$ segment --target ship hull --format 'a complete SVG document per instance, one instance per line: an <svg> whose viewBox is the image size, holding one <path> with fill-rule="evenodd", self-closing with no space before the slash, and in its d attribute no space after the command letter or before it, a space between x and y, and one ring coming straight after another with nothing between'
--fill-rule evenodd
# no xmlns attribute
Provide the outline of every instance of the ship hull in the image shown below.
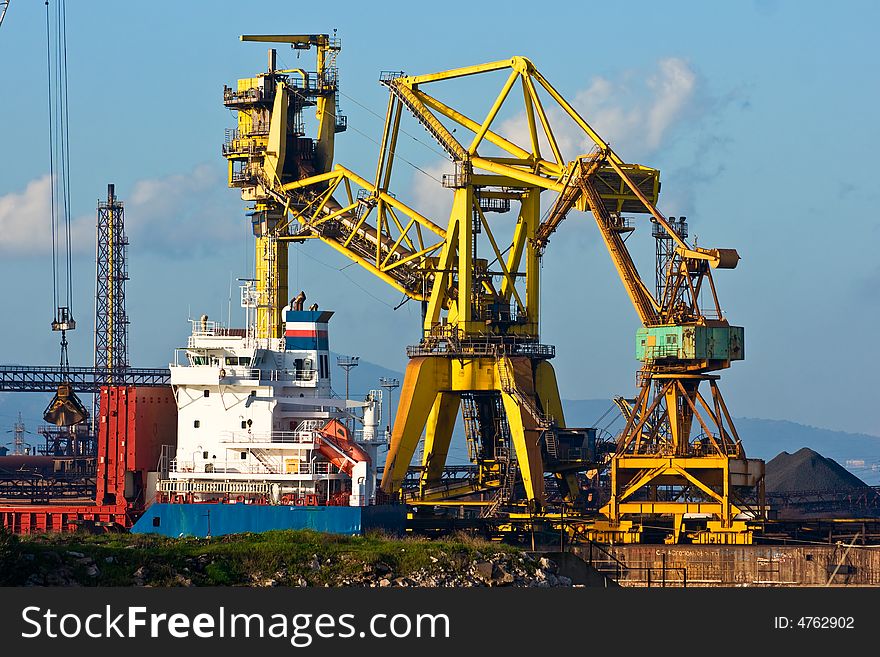
<svg viewBox="0 0 880 657"><path fill-rule="evenodd" d="M148 508L131 529L131 533L158 534L173 537L187 536L206 537L248 532L260 533L265 531L306 529L344 535L361 535L374 528L389 533L402 534L408 508L402 505L378 505L362 507L330 506L302 506L239 504L181 504L155 503Z"/></svg>

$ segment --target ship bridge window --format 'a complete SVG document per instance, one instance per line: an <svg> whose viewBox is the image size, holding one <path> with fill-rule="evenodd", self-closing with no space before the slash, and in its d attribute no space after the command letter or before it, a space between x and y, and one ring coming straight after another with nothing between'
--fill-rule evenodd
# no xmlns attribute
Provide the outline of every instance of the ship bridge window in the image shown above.
<svg viewBox="0 0 880 657"><path fill-rule="evenodd" d="M203 396L207 398L208 397L210 396L210 390L206 389L203 392Z"/></svg>
<svg viewBox="0 0 880 657"><path fill-rule="evenodd" d="M200 426L200 420L194 420L193 424L194 428L199 428Z"/></svg>
<svg viewBox="0 0 880 657"><path fill-rule="evenodd" d="M207 365L207 357L203 356L193 355L191 357L193 365Z"/></svg>
<svg viewBox="0 0 880 657"><path fill-rule="evenodd" d="M247 453L245 452L241 452L240 455L241 460L246 460L247 458Z"/></svg>

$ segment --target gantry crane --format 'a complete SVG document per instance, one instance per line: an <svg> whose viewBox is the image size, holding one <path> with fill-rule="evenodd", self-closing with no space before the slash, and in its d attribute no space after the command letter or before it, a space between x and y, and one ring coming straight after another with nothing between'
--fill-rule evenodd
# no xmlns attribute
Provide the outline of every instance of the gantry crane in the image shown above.
<svg viewBox="0 0 880 657"><path fill-rule="evenodd" d="M729 367L732 361L744 359L744 328L730 325L721 310L711 270L735 268L740 258L735 250L691 247L649 199L642 199L652 218L655 236L674 243L655 297L640 277L622 236L636 228L604 206L591 171L614 155L607 147L591 157L581 158L567 189L558 199L537 235L539 247L572 207L592 212L616 270L644 327L637 332L636 355L643 364L638 395L632 403L619 399L626 423L611 462L611 490L609 503L601 510L608 522L599 524L594 536L621 541L638 541L643 523L667 525L669 542L679 542L687 516L702 518L701 529L688 538L692 540L725 543L744 543L752 540L745 520L762 518L764 461L748 459L718 387L716 371ZM709 399L699 391L702 383L709 383ZM703 295L711 298L705 310L701 302Z"/></svg>
<svg viewBox="0 0 880 657"><path fill-rule="evenodd" d="M258 277L265 320L257 329L264 338L281 335L280 310L285 302L284 245L291 240L320 239L409 297L422 303L424 336L411 348L381 488L388 494L398 494L423 433L424 442L418 498L430 502L470 493L495 492L487 501L494 507L521 484L532 513L544 508L544 473L555 475L569 501L575 501L575 473L595 466L589 432L567 429L552 365L554 347L539 343L539 258L540 194L545 191L564 193L580 161L564 161L538 90L539 86L585 136L604 144L587 124L526 58L521 57L424 76L384 73L380 79L390 92L376 172L370 180L339 164L332 167L332 132L340 128L340 117L330 115L337 90L334 60L340 44L327 35L245 37L241 39L289 43L295 48L317 48L317 73L275 69L275 54L271 50L269 71L224 91L226 105L238 111L238 126L225 145L230 185L242 188L242 198L255 202L252 210L257 242ZM403 111L411 112L454 162L454 173L443 180L454 196L451 217L444 228L396 198L389 190ZM644 211L644 199L657 199L659 171L625 163L615 156L593 169L602 204L611 212ZM500 71L508 75L486 116L479 122L424 91L431 84ZM472 456L479 466L476 479L451 490L442 477L455 420L461 410ZM493 130L493 123L516 85L520 91L529 132L524 145ZM505 213L518 203L509 245L499 238L504 229L487 218L490 212ZM302 108L317 104L319 130L314 141L303 134ZM453 136L448 121L474 133L466 145ZM541 155L541 140L547 140L551 154ZM502 155L482 154L499 149Z"/></svg>
<svg viewBox="0 0 880 657"><path fill-rule="evenodd" d="M238 111L238 128L223 147L229 162L229 180L253 206L262 315L258 336L280 337L280 310L286 299L286 242L318 238L422 305L423 335L418 345L412 345L382 483L385 493L397 494L424 433L418 499L431 502L494 489L489 508L497 508L520 482L531 513L544 510L544 473L555 475L568 502L576 501L576 473L597 465L588 432L566 429L554 371L549 362L556 350L538 339L540 259L552 233L572 208L592 211L628 292L645 326L645 345L687 333L702 341L710 328L715 340L732 346L743 335L720 318L712 322L699 313L697 301L704 278L715 293L708 267L735 265L734 252L691 248L675 235L680 251L668 300L656 301L642 282L620 236L629 229L622 213L651 214L659 225L670 228L655 206L660 184L658 170L624 162L526 58L520 57L423 76L383 73L379 80L390 90L376 173L370 180L339 164L332 166L333 136L346 122L334 113L338 91L335 59L340 43L327 35L246 37L242 40L288 43L295 48L317 48L317 71L276 70L273 50L267 73L239 81L237 90L225 89L225 104ZM403 111L412 113L454 162L454 172L442 181L453 193L452 215L444 228L399 200L389 190ZM649 351L642 379L668 382L661 396L670 407L687 406L663 425L672 427L675 460L687 453L693 404L705 404L696 392L700 380L710 379L716 408L724 407L708 368L718 368L739 354L688 359L679 374L675 359ZM425 91L428 86L468 76L482 76L503 71L508 76L484 118L479 122ZM649 452L644 429L662 424L648 418L661 407L639 397L616 456L615 479L632 487L645 477L626 476L625 454ZM476 480L452 488L442 477L454 423L461 411L472 457L479 467ZM563 157L541 94L594 145L591 152L566 162ZM519 86L527 135L522 141L499 133L493 123ZM502 243L500 220L488 221L490 212L506 213L518 203L510 244ZM743 456L738 439L721 422L718 436L727 458ZM305 136L301 110L316 105L319 126L316 140ZM609 510L610 528L622 527L619 514L630 512L618 493ZM546 191L558 194L549 214L542 222L539 196ZM455 137L451 125L474 134L466 143ZM665 482L675 468L657 475Z"/></svg>

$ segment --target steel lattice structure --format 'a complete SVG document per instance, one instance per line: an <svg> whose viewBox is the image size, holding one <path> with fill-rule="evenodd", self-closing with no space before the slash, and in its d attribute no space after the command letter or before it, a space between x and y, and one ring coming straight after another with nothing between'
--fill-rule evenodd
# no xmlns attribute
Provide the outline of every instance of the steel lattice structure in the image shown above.
<svg viewBox="0 0 880 657"><path fill-rule="evenodd" d="M61 383L69 383L79 394L99 393L102 386L114 383L141 387L146 386L170 386L170 371L166 368L129 368L125 370L124 377L115 377L112 383L110 374L104 369L76 367L63 368L58 366L22 366L0 365L0 392L40 392L55 393Z"/></svg>
<svg viewBox="0 0 880 657"><path fill-rule="evenodd" d="M107 201L99 201L97 213L96 262L96 299L94 365L96 370L106 370L108 384L126 380L122 375L129 367L128 344L128 320L125 301L125 283L128 279L127 250L128 241L125 232L123 203L116 198L114 184L108 184Z"/></svg>

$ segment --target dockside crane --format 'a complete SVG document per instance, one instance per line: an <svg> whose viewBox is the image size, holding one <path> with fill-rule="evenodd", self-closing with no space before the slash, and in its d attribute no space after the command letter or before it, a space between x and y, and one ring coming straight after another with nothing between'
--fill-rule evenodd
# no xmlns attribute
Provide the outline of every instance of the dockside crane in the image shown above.
<svg viewBox="0 0 880 657"><path fill-rule="evenodd" d="M736 267L739 257L735 250L691 247L656 206L660 186L658 170L625 162L526 58L520 57L416 77L389 71L379 77L390 93L376 171L370 180L332 161L332 134L346 126L327 111L338 92L335 57L340 45L328 35L241 37L318 48L318 73L275 70L273 50L268 73L239 82L238 91L225 91L226 105L239 109L239 130L225 148L232 186L241 187L243 198L255 201L253 222L268 245L318 238L423 306L422 339L411 347L382 484L385 494L398 495L423 435L418 491L407 499L412 503L441 503L464 496L481 496L490 512L512 501L520 484L529 514L545 512L544 474L555 476L567 504L575 505L578 473L598 465L590 434L566 426L551 359L556 349L539 341L539 265L554 231L573 209L591 212L614 265L643 326L638 332L639 388L611 461L612 496L592 530L597 538L639 541L642 519L653 518L669 526L671 540L679 540L687 518L697 514L704 521L694 540L747 543L751 536L742 518L760 518L763 461L747 458L713 373L744 357L743 328L729 325L719 306L711 269ZM455 170L442 181L454 196L450 218L444 227L403 203L389 190L404 111L412 114L449 156ZM636 228L625 215L644 215L673 246L658 296L644 283L623 239ZM484 118L477 121L428 92L448 81L496 73L508 74ZM477 474L474 480L450 484L442 478L454 424L460 412ZM280 310L286 297L271 262L282 262L277 250L268 252L261 277L268 311L267 338L280 334ZM574 123L591 151L572 160L564 160L549 117L559 115ZM512 103L518 86L527 137L519 139L499 132L497 116ZM304 136L301 111L316 105L319 124L317 140ZM510 244L501 242L501 219L488 220L491 213L505 214L516 209ZM542 220L540 198L545 191L557 196Z"/></svg>
<svg viewBox="0 0 880 657"><path fill-rule="evenodd" d="M456 496L480 494L491 508L509 500L520 483L531 514L544 510L544 473L555 475L569 503L576 501L576 473L595 467L594 433L567 428L551 359L556 349L539 341L540 195L546 191L566 194L582 160L564 161L538 88L592 141L607 146L527 58L520 57L423 76L383 73L379 80L390 92L376 173L370 180L337 163L332 169L332 134L346 124L327 114L329 101L338 91L334 62L340 46L329 35L241 37L318 50L318 72L276 70L273 50L267 74L239 81L237 90L225 89L225 105L238 111L238 127L225 144L230 186L242 188L242 198L254 202L252 213L258 245L258 274L266 320L258 329L266 338L281 335L280 310L285 301L283 245L292 240L319 239L423 306L422 339L406 350L409 358L382 483L385 494L398 495L423 433L424 444L416 502L440 502ZM397 199L389 190L403 112L409 111L451 158L455 170L442 183L454 193L450 219L443 227ZM659 171L624 162L611 152L604 160L594 159L591 170L600 203L609 212L644 212L659 192ZM426 91L430 85L497 72L508 74L486 117L476 121ZM479 468L476 479L452 489L442 478L455 420L461 411L470 451ZM513 87L519 87L528 134L524 144L499 132L495 122L505 103L513 104ZM490 212L504 213L516 209L510 244L500 242L500 220L488 220ZM316 105L319 122L317 139L304 136L301 111ZM474 133L467 144L454 136L449 124ZM548 143L551 155L541 154L541 141Z"/></svg>
<svg viewBox="0 0 880 657"><path fill-rule="evenodd" d="M619 542L638 542L644 523L667 528L670 543L681 540L686 518L700 517L700 526L687 537L691 540L724 543L749 543L752 535L745 521L763 518L764 461L747 457L717 383L717 372L744 358L744 328L730 325L722 313L711 269L733 269L741 258L734 249L708 249L690 246L681 235L681 225L667 219L649 198L641 198L653 224L655 238L674 243L659 272L656 298L642 279L622 237L636 228L618 213L610 212L599 194L593 173L607 162L614 166L614 152L606 145L591 156L580 158L557 201L537 233L539 249L572 208L591 211L617 272L643 325L636 335L636 356L643 364L639 374L639 391L632 404L622 399L621 408L626 421L611 462L610 502L601 510L607 521L598 523L594 536ZM708 384L709 397L699 392L702 383Z"/></svg>

